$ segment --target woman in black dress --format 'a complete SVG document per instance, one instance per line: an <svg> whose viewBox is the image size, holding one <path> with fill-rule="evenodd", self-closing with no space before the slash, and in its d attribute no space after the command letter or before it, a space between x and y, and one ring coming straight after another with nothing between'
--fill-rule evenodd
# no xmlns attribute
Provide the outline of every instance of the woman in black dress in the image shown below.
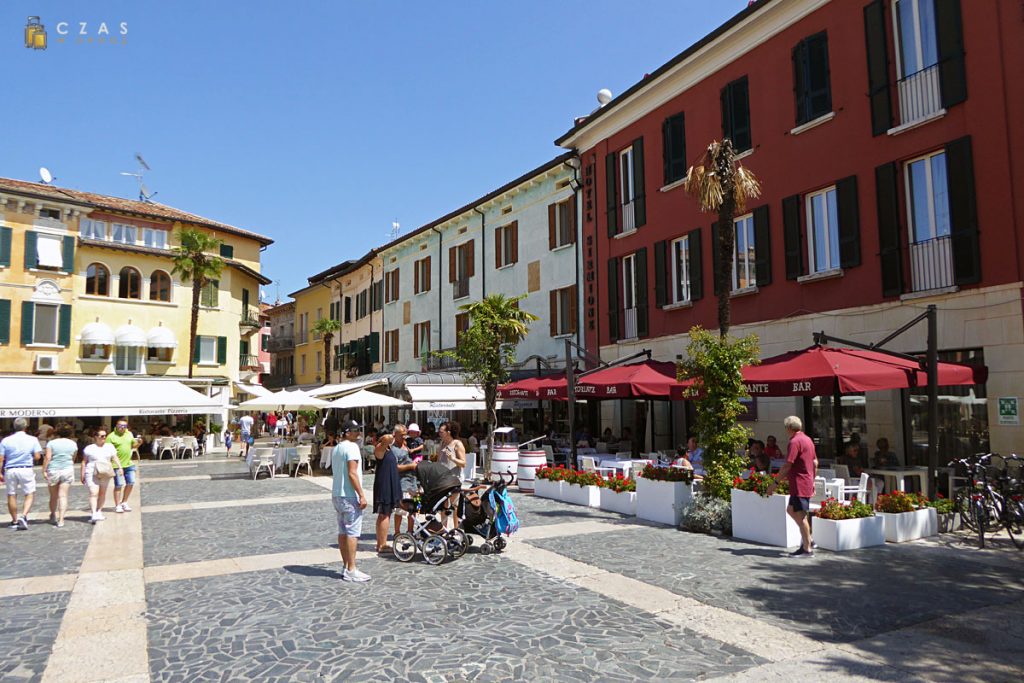
<svg viewBox="0 0 1024 683"><path fill-rule="evenodd" d="M388 434L378 439L374 452L376 464L373 492L373 511L377 513L376 528L376 547L378 553L390 553L392 549L387 543L391 515L400 504L402 496L395 449L400 447L395 445L395 436Z"/></svg>

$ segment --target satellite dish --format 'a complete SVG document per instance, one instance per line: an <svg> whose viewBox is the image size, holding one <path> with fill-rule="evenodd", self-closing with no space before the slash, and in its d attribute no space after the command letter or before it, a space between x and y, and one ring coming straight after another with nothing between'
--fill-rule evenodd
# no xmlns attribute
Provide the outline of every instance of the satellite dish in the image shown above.
<svg viewBox="0 0 1024 683"><path fill-rule="evenodd" d="M604 88L599 90L597 94L597 99L600 105L603 106L610 102L613 97L611 92L608 88Z"/></svg>
<svg viewBox="0 0 1024 683"><path fill-rule="evenodd" d="M149 166L139 153L135 153L135 158L139 163L146 171L151 170Z"/></svg>
<svg viewBox="0 0 1024 683"><path fill-rule="evenodd" d="M44 184L50 184L54 179L52 174L48 168L44 167L39 167L39 174L41 179Z"/></svg>

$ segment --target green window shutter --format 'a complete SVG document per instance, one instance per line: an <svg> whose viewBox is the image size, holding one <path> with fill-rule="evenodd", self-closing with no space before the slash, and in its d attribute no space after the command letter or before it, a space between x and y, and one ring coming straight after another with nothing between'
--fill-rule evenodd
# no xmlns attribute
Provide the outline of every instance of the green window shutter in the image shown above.
<svg viewBox="0 0 1024 683"><path fill-rule="evenodd" d="M219 280L214 280L212 283L211 295L212 307L219 307Z"/></svg>
<svg viewBox="0 0 1024 683"><path fill-rule="evenodd" d="M606 203L607 225L607 233L609 237L613 237L619 233L617 219L617 188L616 177L617 155L613 152L606 155Z"/></svg>
<svg viewBox="0 0 1024 683"><path fill-rule="evenodd" d="M755 239L755 259L756 281L758 287L766 286L772 282L771 265L771 246L769 224L769 205L763 205L753 210L754 233Z"/></svg>
<svg viewBox="0 0 1024 683"><path fill-rule="evenodd" d="M224 365L227 361L227 338L223 336L217 336L217 364Z"/></svg>
<svg viewBox="0 0 1024 683"><path fill-rule="evenodd" d="M947 167L947 176L954 277L957 285L975 284L981 280L981 261L973 163L972 145L970 135L948 143L945 148Z"/></svg>
<svg viewBox="0 0 1024 683"><path fill-rule="evenodd" d="M608 259L607 265L608 271L607 277L608 291L609 325L609 338L612 343L619 338L619 320L621 313L619 310L619 288L621 284L619 264L619 259L615 257Z"/></svg>
<svg viewBox="0 0 1024 683"><path fill-rule="evenodd" d="M33 231L26 231L24 243L24 265L25 269L35 268L37 264L37 233Z"/></svg>
<svg viewBox="0 0 1024 683"><path fill-rule="evenodd" d="M246 316L249 310L249 306L250 296L248 288L242 288L242 312L243 318Z"/></svg>
<svg viewBox="0 0 1024 683"><path fill-rule="evenodd" d="M379 332L372 332L369 337L369 350L371 362L380 362L379 352L380 354L379 345Z"/></svg>
<svg viewBox="0 0 1024 683"><path fill-rule="evenodd" d="M221 257L230 259L233 258L233 246L226 244L220 244L220 255Z"/></svg>
<svg viewBox="0 0 1024 683"><path fill-rule="evenodd" d="M646 224L645 170L643 138L641 137L634 141L632 145L633 157L634 192L634 205L635 227L638 228Z"/></svg>
<svg viewBox="0 0 1024 683"><path fill-rule="evenodd" d="M655 305L658 309L663 307L668 303L667 280L667 264L668 242L665 240L657 242L654 246L655 276Z"/></svg>
<svg viewBox="0 0 1024 683"><path fill-rule="evenodd" d="M67 304L61 304L59 308L58 344L66 348L70 346L71 334L71 305Z"/></svg>
<svg viewBox="0 0 1024 683"><path fill-rule="evenodd" d="M62 254L63 259L62 270L68 273L74 273L75 238L72 236L67 236L63 237Z"/></svg>
<svg viewBox="0 0 1024 683"><path fill-rule="evenodd" d="M860 243L859 209L858 200L857 179L855 175L837 181L836 187L840 259L840 265L844 268L859 266L861 262Z"/></svg>
<svg viewBox="0 0 1024 683"><path fill-rule="evenodd" d="M201 353L200 349L201 347L200 342L201 336L196 336L194 344L193 359L193 363L199 363L201 359Z"/></svg>
<svg viewBox="0 0 1024 683"><path fill-rule="evenodd" d="M691 301L696 301L703 298L703 270L701 232L701 228L696 228L688 233L690 287Z"/></svg>
<svg viewBox="0 0 1024 683"><path fill-rule="evenodd" d="M8 299L0 299L0 344L9 344L10 340L10 325L11 301Z"/></svg>
<svg viewBox="0 0 1024 683"><path fill-rule="evenodd" d="M0 266L11 266L11 253L12 231L11 227L0 227Z"/></svg>
<svg viewBox="0 0 1024 683"><path fill-rule="evenodd" d="M876 200L883 296L899 296L903 291L902 257L901 250L902 237L900 227L899 176L898 165L893 162L875 168L876 190Z"/></svg>
<svg viewBox="0 0 1024 683"><path fill-rule="evenodd" d="M32 343L33 339L34 307L33 302L25 301L22 305L21 332L21 341L22 345L28 345Z"/></svg>
<svg viewBox="0 0 1024 683"><path fill-rule="evenodd" d="M268 351L268 347L269 335L264 334L260 336L260 345L261 351L266 352Z"/></svg>
<svg viewBox="0 0 1024 683"><path fill-rule="evenodd" d="M647 248L643 247L635 252L636 303L637 309L637 336L645 337L649 334L648 323L648 298L647 257Z"/></svg>
<svg viewBox="0 0 1024 683"><path fill-rule="evenodd" d="M892 107L889 77L889 64L886 31L885 0L874 0L863 9L867 52L868 80L868 92L870 103L873 136L884 135L892 123Z"/></svg>
<svg viewBox="0 0 1024 683"><path fill-rule="evenodd" d="M803 273L803 246L801 232L801 197L797 194L782 199L783 231L787 280L797 280Z"/></svg>
<svg viewBox="0 0 1024 683"><path fill-rule="evenodd" d="M937 38L940 88L943 107L947 107L966 101L967 93L962 30L961 0L936 0L934 7Z"/></svg>

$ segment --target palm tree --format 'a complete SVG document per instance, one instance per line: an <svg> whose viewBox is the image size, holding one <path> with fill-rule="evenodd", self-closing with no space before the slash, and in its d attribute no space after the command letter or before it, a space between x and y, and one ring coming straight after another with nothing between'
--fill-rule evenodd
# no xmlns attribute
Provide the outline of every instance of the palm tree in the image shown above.
<svg viewBox="0 0 1024 683"><path fill-rule="evenodd" d="M214 255L222 244L221 240L199 230L188 228L181 228L177 235L180 245L173 248L173 274L180 276L182 282L192 282L192 300L190 334L188 377L192 378L200 303L201 290L219 276L225 264L219 256Z"/></svg>
<svg viewBox="0 0 1024 683"><path fill-rule="evenodd" d="M471 380L481 385L484 391L489 425L487 440L487 453L483 464L485 472L489 472L494 446L493 430L497 423L496 408L497 387L509 380L508 367L515 361L515 347L528 335L530 322L538 320L538 317L519 308L519 303L526 295L511 297L497 294L488 296L481 300L460 306L460 310L470 315L470 326L459 338L454 352L441 352L453 356L458 360Z"/></svg>
<svg viewBox="0 0 1024 683"><path fill-rule="evenodd" d="M324 355L326 371L324 385L329 384L331 379L331 360L330 349L334 334L341 330L341 322L332 318L321 318L315 322L312 328L312 333L322 335L324 346Z"/></svg>
<svg viewBox="0 0 1024 683"><path fill-rule="evenodd" d="M718 317L720 337L724 339L727 335L731 321L730 297L732 288L733 266L733 254L735 242L734 217L737 212L742 212L748 200L760 196L760 184L754 175L737 162L731 140L726 138L721 141L712 141L696 165L689 167L684 183L685 192L697 200L702 211L718 215L718 243L711 247L718 250L719 267L715 284L718 298Z"/></svg>

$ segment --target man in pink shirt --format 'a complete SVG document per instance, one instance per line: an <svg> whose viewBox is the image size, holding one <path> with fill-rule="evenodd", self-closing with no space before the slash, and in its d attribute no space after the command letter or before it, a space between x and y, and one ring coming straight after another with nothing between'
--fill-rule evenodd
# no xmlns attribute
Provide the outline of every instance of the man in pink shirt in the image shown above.
<svg viewBox="0 0 1024 683"><path fill-rule="evenodd" d="M802 430L802 423L799 417L791 416L784 419L784 425L789 437L788 455L785 463L780 470L776 478L780 479L784 477L788 479L790 496L787 512L793 518L800 530L802 539L801 547L791 555L798 556L813 556L813 543L809 521L810 499L814 494L814 477L818 466L813 442ZM775 483L771 483L768 494L773 494L775 490Z"/></svg>

